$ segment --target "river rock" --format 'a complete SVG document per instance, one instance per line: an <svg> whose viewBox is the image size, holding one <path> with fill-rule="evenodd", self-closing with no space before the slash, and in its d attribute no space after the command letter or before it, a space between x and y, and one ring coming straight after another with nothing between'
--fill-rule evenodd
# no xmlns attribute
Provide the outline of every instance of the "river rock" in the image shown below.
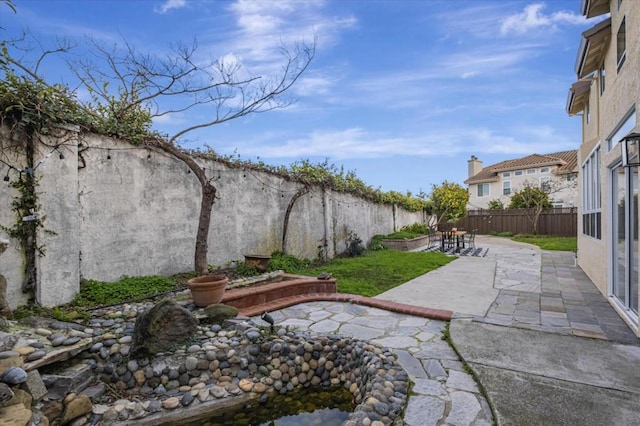
<svg viewBox="0 0 640 426"><path fill-rule="evenodd" d="M207 306L204 310L208 322L219 324L223 323L225 320L236 317L238 314L238 309L232 306L227 305L219 303Z"/></svg>
<svg viewBox="0 0 640 426"><path fill-rule="evenodd" d="M153 355L162 352L169 351L177 346L184 344L192 335L197 329L198 321L188 310L169 299L165 299L155 305L148 311L138 316L134 331L131 353L132 357L144 356L148 354Z"/></svg>
<svg viewBox="0 0 640 426"><path fill-rule="evenodd" d="M61 423L65 424L76 418L81 416L92 412L92 403L88 396L84 395L78 395L77 397L68 402L65 408Z"/></svg>
<svg viewBox="0 0 640 426"><path fill-rule="evenodd" d="M0 383L0 404L10 400L12 398L14 394L11 389L8 385L4 383Z"/></svg>

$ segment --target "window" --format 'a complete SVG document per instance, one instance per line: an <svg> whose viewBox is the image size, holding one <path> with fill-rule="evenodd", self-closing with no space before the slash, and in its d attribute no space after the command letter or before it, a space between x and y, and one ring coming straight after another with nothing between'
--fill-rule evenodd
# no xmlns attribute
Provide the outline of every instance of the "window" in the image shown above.
<svg viewBox="0 0 640 426"><path fill-rule="evenodd" d="M623 64L626 58L626 18L624 18L618 30L617 37L617 66L618 72Z"/></svg>
<svg viewBox="0 0 640 426"><path fill-rule="evenodd" d="M584 115L586 124L589 124L590 122L591 114L589 101L587 100L585 104L585 111Z"/></svg>
<svg viewBox="0 0 640 426"><path fill-rule="evenodd" d="M600 149L598 146L582 165L582 179L583 183L582 208L582 220L583 224L582 229L583 234L597 239L601 239L601 208L600 165Z"/></svg>
<svg viewBox="0 0 640 426"><path fill-rule="evenodd" d="M523 175L523 171L519 170L520 171L515 171L515 176L521 176Z"/></svg>
<svg viewBox="0 0 640 426"><path fill-rule="evenodd" d="M528 175L533 174L537 173L536 172L536 169L527 169L527 173Z"/></svg>
<svg viewBox="0 0 640 426"><path fill-rule="evenodd" d="M544 168L540 168L540 173L548 173L550 172L550 168L548 167L542 167Z"/></svg>
<svg viewBox="0 0 640 426"><path fill-rule="evenodd" d="M510 172L504 172L502 175L502 177L510 177Z"/></svg>
<svg viewBox="0 0 640 426"><path fill-rule="evenodd" d="M482 197L490 195L489 194L489 185L488 183L484 183L482 184L478 184L477 195L478 197Z"/></svg>
<svg viewBox="0 0 640 426"><path fill-rule="evenodd" d="M549 177L542 177L540 180L540 188L543 192L548 193L551 191L551 182Z"/></svg>
<svg viewBox="0 0 640 426"><path fill-rule="evenodd" d="M605 67L604 62L603 62L600 68L599 73L599 83L600 95L604 94L605 88Z"/></svg>
<svg viewBox="0 0 640 426"><path fill-rule="evenodd" d="M627 135L636 125L635 114L635 108L632 108L630 112L626 115L624 121L619 125L611 136L607 140L607 146L609 151L613 149L623 137Z"/></svg>
<svg viewBox="0 0 640 426"><path fill-rule="evenodd" d="M509 181L505 181L504 183L503 181L503 195L510 195L511 191L511 186Z"/></svg>

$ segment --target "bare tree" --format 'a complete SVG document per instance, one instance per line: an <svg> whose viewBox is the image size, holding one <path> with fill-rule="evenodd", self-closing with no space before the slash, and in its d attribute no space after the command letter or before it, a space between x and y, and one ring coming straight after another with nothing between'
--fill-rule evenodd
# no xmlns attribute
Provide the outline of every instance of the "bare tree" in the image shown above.
<svg viewBox="0 0 640 426"><path fill-rule="evenodd" d="M168 57L160 58L139 52L126 42L124 49L107 49L95 42L91 42L99 62L86 60L74 62L72 68L84 86L94 94L94 99L102 105L108 107L107 115L115 120L132 119L147 111L150 119L189 111L197 107L206 107L207 115L202 121L191 124L165 139L155 138L144 142L149 145L157 148L184 162L194 174L202 187L202 196L195 250L194 267L199 274L207 273L208 236L212 210L217 190L203 168L197 163L192 155L177 144L180 138L188 133L220 124L254 113L259 113L289 106L294 100L284 96L297 81L309 66L315 54L315 39L311 45L300 43L292 50L284 46L279 49L284 62L278 74L271 76L260 76L251 74L237 61L226 62L220 59L202 61L196 58L197 46L195 42L190 46L179 44L173 47ZM117 84L118 96L114 98L108 87L113 81Z"/></svg>
<svg viewBox="0 0 640 426"><path fill-rule="evenodd" d="M45 79L38 74L38 67L45 56L55 53L67 54L70 69L92 96L92 101L82 104L87 113L96 116L93 130L159 149L185 163L197 178L202 188L202 199L195 245L194 268L200 274L207 274L208 233L217 190L192 153L179 145L180 139L189 133L253 114L286 107L296 101L287 94L308 68L315 55L316 43L315 37L311 44L300 42L291 48L280 46L282 62L278 71L271 75L254 75L237 60L210 59L204 60L197 56L197 42L189 46L181 43L174 45L166 57L142 53L125 41L122 45L108 48L93 40L89 40L92 57L79 59L72 57L69 49L44 50L38 61L31 67L7 54L8 60L30 78L44 83ZM191 112L196 109L202 113L203 119L192 123L172 135L162 136L150 130L153 119L173 114Z"/></svg>

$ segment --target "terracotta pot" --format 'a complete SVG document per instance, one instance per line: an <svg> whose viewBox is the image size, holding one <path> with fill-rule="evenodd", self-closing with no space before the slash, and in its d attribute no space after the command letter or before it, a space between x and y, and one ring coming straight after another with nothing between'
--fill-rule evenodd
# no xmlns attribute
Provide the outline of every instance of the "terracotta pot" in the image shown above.
<svg viewBox="0 0 640 426"><path fill-rule="evenodd" d="M228 281L227 277L220 275L203 275L191 279L186 282L190 290L194 304L199 307L205 307L214 304L220 303L223 297Z"/></svg>
<svg viewBox="0 0 640 426"><path fill-rule="evenodd" d="M245 259L245 265L258 271L263 272L267 271L268 266L271 256L267 255L247 254L244 255Z"/></svg>

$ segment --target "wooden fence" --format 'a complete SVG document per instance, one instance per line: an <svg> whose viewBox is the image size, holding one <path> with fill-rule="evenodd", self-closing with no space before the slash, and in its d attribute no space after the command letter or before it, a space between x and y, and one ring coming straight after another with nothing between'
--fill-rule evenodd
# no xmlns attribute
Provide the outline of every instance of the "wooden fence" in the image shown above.
<svg viewBox="0 0 640 426"><path fill-rule="evenodd" d="M515 234L533 234L533 226L531 222L533 215L532 211L527 216L527 209L507 209L503 210L469 210L466 217L457 221L454 226L468 230L477 229L479 234L486 234L508 232ZM577 208L553 208L545 209L539 217L537 235L566 236L577 236Z"/></svg>

